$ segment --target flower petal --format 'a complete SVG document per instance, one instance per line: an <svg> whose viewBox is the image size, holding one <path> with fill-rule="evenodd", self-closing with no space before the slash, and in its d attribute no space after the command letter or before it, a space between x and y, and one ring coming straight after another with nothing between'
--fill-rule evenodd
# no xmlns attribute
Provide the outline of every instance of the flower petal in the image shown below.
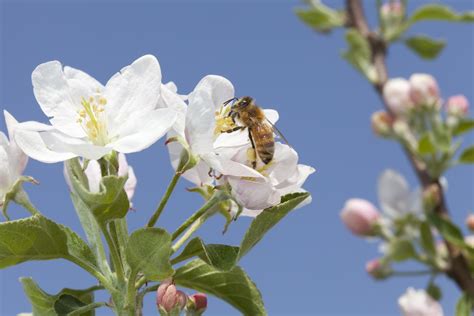
<svg viewBox="0 0 474 316"><path fill-rule="evenodd" d="M108 145L115 150L122 153L129 153L141 151L147 148L153 144L168 132L176 120L177 115L175 111L171 109L164 108L146 112L139 116L129 120L122 125L119 131L118 140Z"/></svg>
<svg viewBox="0 0 474 316"><path fill-rule="evenodd" d="M207 93L211 96L212 103L214 107L212 110L216 110L220 108L224 102L234 97L234 88L231 82L227 79L221 76L215 75L208 75L201 79L201 80L195 87L194 91L203 91Z"/></svg>
<svg viewBox="0 0 474 316"><path fill-rule="evenodd" d="M215 124L215 116L210 95L206 92L200 91L195 91L189 95L189 104L186 115L185 126L185 134L186 140L194 154L198 155L212 152L213 148L213 143Z"/></svg>
<svg viewBox="0 0 474 316"><path fill-rule="evenodd" d="M271 109L265 109L263 110L266 118L273 124L274 124L278 121L279 117L279 113L275 110Z"/></svg>
<svg viewBox="0 0 474 316"><path fill-rule="evenodd" d="M226 158L221 156L214 153L211 153L200 156L211 168L220 173L227 176L243 177L247 177L260 179L264 179L265 177L257 171L245 165Z"/></svg>
<svg viewBox="0 0 474 316"><path fill-rule="evenodd" d="M51 150L55 152L66 153L72 153L78 156L88 159L92 160L96 160L101 158L112 151L112 148L108 147L94 145L82 139L77 138L73 138L59 132L55 131L48 131L44 132L41 132L40 135L46 146Z"/></svg>
<svg viewBox="0 0 474 316"><path fill-rule="evenodd" d="M134 172L133 168L130 166L128 164L125 154L119 153L118 157L119 165L118 176L128 176L128 178L125 184L124 189L129 199L130 200L131 200L134 194L137 183L137 179Z"/></svg>
<svg viewBox="0 0 474 316"><path fill-rule="evenodd" d="M409 211L407 208L410 197L410 193L408 184L403 176L393 170L388 169L383 172L379 179L378 190L379 201L382 209L388 216L396 217Z"/></svg>
<svg viewBox="0 0 474 316"><path fill-rule="evenodd" d="M154 109L159 99L161 86L161 70L157 59L151 55L145 55L132 63L131 65L124 68L107 82L104 93L104 96L107 100L106 110L108 121L111 126L119 126L128 120L133 113L143 113Z"/></svg>
<svg viewBox="0 0 474 316"><path fill-rule="evenodd" d="M186 104L182 98L174 91L168 87L169 82L167 85L162 85L160 99L158 103L157 108L169 108L174 109L177 113L177 118L173 128L181 137L184 137L185 119L187 108Z"/></svg>
<svg viewBox="0 0 474 316"><path fill-rule="evenodd" d="M251 210L262 210L268 207L278 204L280 201L281 196L273 187L270 183L257 180L255 181L233 177L228 177L228 181L232 189L232 194L239 204L244 207Z"/></svg>
<svg viewBox="0 0 474 316"><path fill-rule="evenodd" d="M16 128L17 128L19 124L17 120L8 112L4 109L4 114L10 141L8 153L10 158L10 168L14 171L17 176L21 175L25 169L28 161L28 156L24 154L24 153L21 149L16 143L14 139L14 132Z"/></svg>
<svg viewBox="0 0 474 316"><path fill-rule="evenodd" d="M93 193L98 193L100 190L100 184L102 177L101 169L99 163L95 160L90 160L85 171L85 173L88 179L89 191Z"/></svg>

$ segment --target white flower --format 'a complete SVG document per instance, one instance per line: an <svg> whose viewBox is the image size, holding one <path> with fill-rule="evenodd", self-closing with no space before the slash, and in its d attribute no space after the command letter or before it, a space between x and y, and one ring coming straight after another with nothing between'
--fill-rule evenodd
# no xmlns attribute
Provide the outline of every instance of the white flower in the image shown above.
<svg viewBox="0 0 474 316"><path fill-rule="evenodd" d="M407 79L401 78L394 78L389 80L385 85L383 91L383 96L385 101L392 112L397 115L403 115L407 113L413 107L413 103L410 97L410 84Z"/></svg>
<svg viewBox="0 0 474 316"><path fill-rule="evenodd" d="M130 202L133 197L137 183L137 179L134 172L133 168L129 166L125 155L121 153L118 156L118 161L119 167L117 176L123 177L128 175L128 178L124 186L125 191ZM84 172L88 180L89 191L92 193L98 193L100 190L100 183L102 178L101 169L99 164L96 160L92 160L88 162L87 167ZM65 166L64 170L64 174L66 182L70 190L74 190L70 180L69 175L67 171ZM80 163L83 165L83 162Z"/></svg>
<svg viewBox="0 0 474 316"><path fill-rule="evenodd" d="M416 73L412 74L409 80L410 84L410 97L414 103L420 105L433 106L439 109L441 105L438 85L436 80L432 75L420 73Z"/></svg>
<svg viewBox="0 0 474 316"><path fill-rule="evenodd" d="M306 180L315 170L311 167L306 165L298 164L298 156L295 150L287 145L275 142L275 152L272 160L267 166L260 162L257 166L257 170L264 178L257 178L239 177L231 176L225 177L231 187L233 197L243 208L242 215L254 217L261 213L263 209L279 204L282 196L290 193L301 192L305 192L302 186ZM250 145L240 149L233 158L236 161L251 166L251 158L247 153L251 148ZM310 197L297 206L298 208L308 204L312 201ZM236 209L231 210L235 213Z"/></svg>
<svg viewBox="0 0 474 316"><path fill-rule="evenodd" d="M22 174L27 164L28 158L17 145L14 140L14 135L17 131L18 123L13 116L6 111L4 111L5 120L9 138L2 132L0 132L0 206L4 203L5 194L9 192Z"/></svg>
<svg viewBox="0 0 474 316"><path fill-rule="evenodd" d="M48 163L62 161L78 156L93 160L99 159L113 150L123 153L130 153L140 151L152 145L172 127L176 119L176 112L169 108L157 108L162 88L160 67L156 57L147 55L138 59L113 76L104 86L82 71L69 67L64 67L56 60L39 65L33 72L32 79L35 96L44 113L50 118L51 126L35 122L26 122L21 124L15 138L19 146L32 158Z"/></svg>
<svg viewBox="0 0 474 316"><path fill-rule="evenodd" d="M381 208L384 213L391 218L397 218L409 213L421 215L423 210L422 209L421 191L418 189L414 191L410 191L409 185L404 177L394 170L386 169L381 175L378 182L378 195Z"/></svg>
<svg viewBox="0 0 474 316"><path fill-rule="evenodd" d="M432 298L423 290L416 290L413 288L408 288L406 292L398 299L398 303L402 312L404 316L443 316L443 310L441 305L437 301Z"/></svg>
<svg viewBox="0 0 474 316"><path fill-rule="evenodd" d="M219 174L246 177L264 178L258 172L247 166L232 160L229 156L218 151L223 148L237 148L249 143L247 132L221 133L222 130L226 130L227 118L226 114L230 108L222 106L224 102L234 97L234 88L228 80L220 76L209 75L203 78L188 97L188 106L181 106L184 111L184 126L176 126L169 136L178 136L185 141L185 145L192 154L197 157L199 161L196 166L182 175L187 179L198 185L211 184L215 179L210 175L210 170ZM177 142L172 142L168 146L173 167L177 168L183 145Z"/></svg>

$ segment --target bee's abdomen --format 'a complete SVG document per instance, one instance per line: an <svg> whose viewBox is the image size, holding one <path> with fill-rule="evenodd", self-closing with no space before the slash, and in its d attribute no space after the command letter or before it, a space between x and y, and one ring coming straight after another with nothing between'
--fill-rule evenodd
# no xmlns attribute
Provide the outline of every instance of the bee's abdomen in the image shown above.
<svg viewBox="0 0 474 316"><path fill-rule="evenodd" d="M259 125L252 128L251 133L255 144L257 156L261 159L263 163L268 164L273 158L275 150L275 144L274 139L273 132L272 128L266 125Z"/></svg>

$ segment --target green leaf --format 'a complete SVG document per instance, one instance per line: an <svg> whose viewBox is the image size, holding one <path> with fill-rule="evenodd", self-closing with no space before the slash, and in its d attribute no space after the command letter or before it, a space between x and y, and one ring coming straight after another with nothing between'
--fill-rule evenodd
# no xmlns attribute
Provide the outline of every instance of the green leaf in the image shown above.
<svg viewBox="0 0 474 316"><path fill-rule="evenodd" d="M432 234L431 227L428 223L429 222L423 222L420 226L420 237L421 245L426 252L431 256L435 256L436 255L436 251L434 239Z"/></svg>
<svg viewBox="0 0 474 316"><path fill-rule="evenodd" d="M458 301L456 305L456 316L468 316L472 315L471 312L474 307L474 304L471 298L467 294L463 294Z"/></svg>
<svg viewBox="0 0 474 316"><path fill-rule="evenodd" d="M396 261L398 262L416 258L417 254L415 249L411 241L410 240L402 239L398 239L393 241L389 244L389 250L388 255L391 260Z"/></svg>
<svg viewBox="0 0 474 316"><path fill-rule="evenodd" d="M418 143L418 153L422 155L431 154L436 153L436 149L431 139L432 139L432 137L430 133L425 133L420 139Z"/></svg>
<svg viewBox="0 0 474 316"><path fill-rule="evenodd" d="M100 224L107 222L114 219L123 218L127 213L130 207L128 198L124 190L124 185L128 177L108 176L102 177L99 187L99 192L95 193L89 191L88 187L83 182L83 170L76 167L77 161L75 160L71 160L66 163L66 167L73 190L73 194L77 195L87 206Z"/></svg>
<svg viewBox="0 0 474 316"><path fill-rule="evenodd" d="M332 29L336 27L342 27L345 21L344 14L328 7L321 3L312 3L311 8L307 9L296 9L296 15L306 24L315 30L322 33L327 33Z"/></svg>
<svg viewBox="0 0 474 316"><path fill-rule="evenodd" d="M182 286L213 295L227 302L240 311L243 315L256 316L267 314L265 310L260 292L252 281L240 267L235 267L230 271L221 271L209 265L200 259L196 259L177 269L173 279L178 285Z"/></svg>
<svg viewBox="0 0 474 316"><path fill-rule="evenodd" d="M282 198L281 203L276 206L266 209L253 220L246 233L241 243L239 258L241 258L245 255L262 239L264 235L282 219L293 209L310 196L308 192L296 193L286 195Z"/></svg>
<svg viewBox="0 0 474 316"><path fill-rule="evenodd" d="M449 130L444 126L440 126L439 128L435 128L431 131L433 131L433 139L432 139L434 144L439 150L444 152L446 153L450 152L451 148L451 136Z"/></svg>
<svg viewBox="0 0 474 316"><path fill-rule="evenodd" d="M461 163L468 164L473 164L474 162L474 145L472 145L464 150L461 154L459 158L459 162Z"/></svg>
<svg viewBox="0 0 474 316"><path fill-rule="evenodd" d="M474 128L474 120L466 118L467 119L462 119L453 130L453 136L458 136L467 132Z"/></svg>
<svg viewBox="0 0 474 316"><path fill-rule="evenodd" d="M445 45L445 41L441 40L436 40L426 36L421 35L417 36L412 36L405 40L405 44L413 51L418 54L421 58L428 59L432 59L436 58L443 49Z"/></svg>
<svg viewBox="0 0 474 316"><path fill-rule="evenodd" d="M148 280L158 281L164 279L173 275L174 271L170 262L170 257L172 252L171 247L171 237L165 230L158 228L143 228L131 233L126 250L126 257L132 271L141 272L145 275Z"/></svg>
<svg viewBox="0 0 474 316"><path fill-rule="evenodd" d="M431 213L427 215L429 221L434 225L445 240L468 252L469 256L474 256L474 248L472 248L465 242L464 237L460 228L450 221L434 213Z"/></svg>
<svg viewBox="0 0 474 316"><path fill-rule="evenodd" d="M410 18L408 22L412 23L429 20L437 20L455 22L474 22L474 12L470 11L463 13L458 13L453 10L447 6L442 5L438 4L428 4L417 9Z"/></svg>
<svg viewBox="0 0 474 316"><path fill-rule="evenodd" d="M436 284L432 283L430 283L427 288L426 291L434 300L439 301L442 297L442 292L440 288Z"/></svg>
<svg viewBox="0 0 474 316"><path fill-rule="evenodd" d="M0 268L4 268L24 262L35 260L48 260L62 258L76 263L80 261L83 265L87 265L92 269L96 269L96 261L92 252L86 243L75 233L67 227L56 223L38 214L28 218L8 222L0 223Z"/></svg>
<svg viewBox="0 0 474 316"><path fill-rule="evenodd" d="M180 255L173 259L172 262L180 262L193 257L197 256L213 267L219 270L223 270L227 271L231 269L236 265L239 253L239 247L219 244L212 244L206 245L200 238L196 237L188 243Z"/></svg>
<svg viewBox="0 0 474 316"><path fill-rule="evenodd" d="M34 282L32 278L20 278L23 288L32 306L34 316L66 315L93 302L94 296L92 291L88 290L82 290L64 289L56 295L51 295L45 292ZM79 314L85 316L91 316L95 315L95 311L91 310L81 314Z"/></svg>
<svg viewBox="0 0 474 316"><path fill-rule="evenodd" d="M374 66L371 61L371 52L370 47L368 42L357 30L353 29L349 29L346 33L346 40L349 46L347 50L342 53L342 57L350 63L359 71L371 82L377 82L377 74Z"/></svg>

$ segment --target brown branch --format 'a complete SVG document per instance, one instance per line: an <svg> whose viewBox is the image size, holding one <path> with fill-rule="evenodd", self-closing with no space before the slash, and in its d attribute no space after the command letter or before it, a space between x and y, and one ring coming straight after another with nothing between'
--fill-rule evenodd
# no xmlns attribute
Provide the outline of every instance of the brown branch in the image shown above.
<svg viewBox="0 0 474 316"><path fill-rule="evenodd" d="M377 73L377 82L372 84L383 101L383 88L388 78L388 73L385 61L387 53L387 47L386 43L382 37L376 33L371 31L366 20L363 7L360 0L346 0L346 6L348 18L347 26L355 28L366 38L370 45L372 57L372 61ZM458 287L474 299L474 280L472 276L466 259L458 248L445 240L449 255L449 267L445 273L458 285ZM449 214L442 187L438 180L431 177L424 163L418 159L405 148L403 148L422 186L424 191L429 190L437 194L436 205L434 211L439 215L449 219ZM386 103L384 102L385 107L387 111L391 112Z"/></svg>

